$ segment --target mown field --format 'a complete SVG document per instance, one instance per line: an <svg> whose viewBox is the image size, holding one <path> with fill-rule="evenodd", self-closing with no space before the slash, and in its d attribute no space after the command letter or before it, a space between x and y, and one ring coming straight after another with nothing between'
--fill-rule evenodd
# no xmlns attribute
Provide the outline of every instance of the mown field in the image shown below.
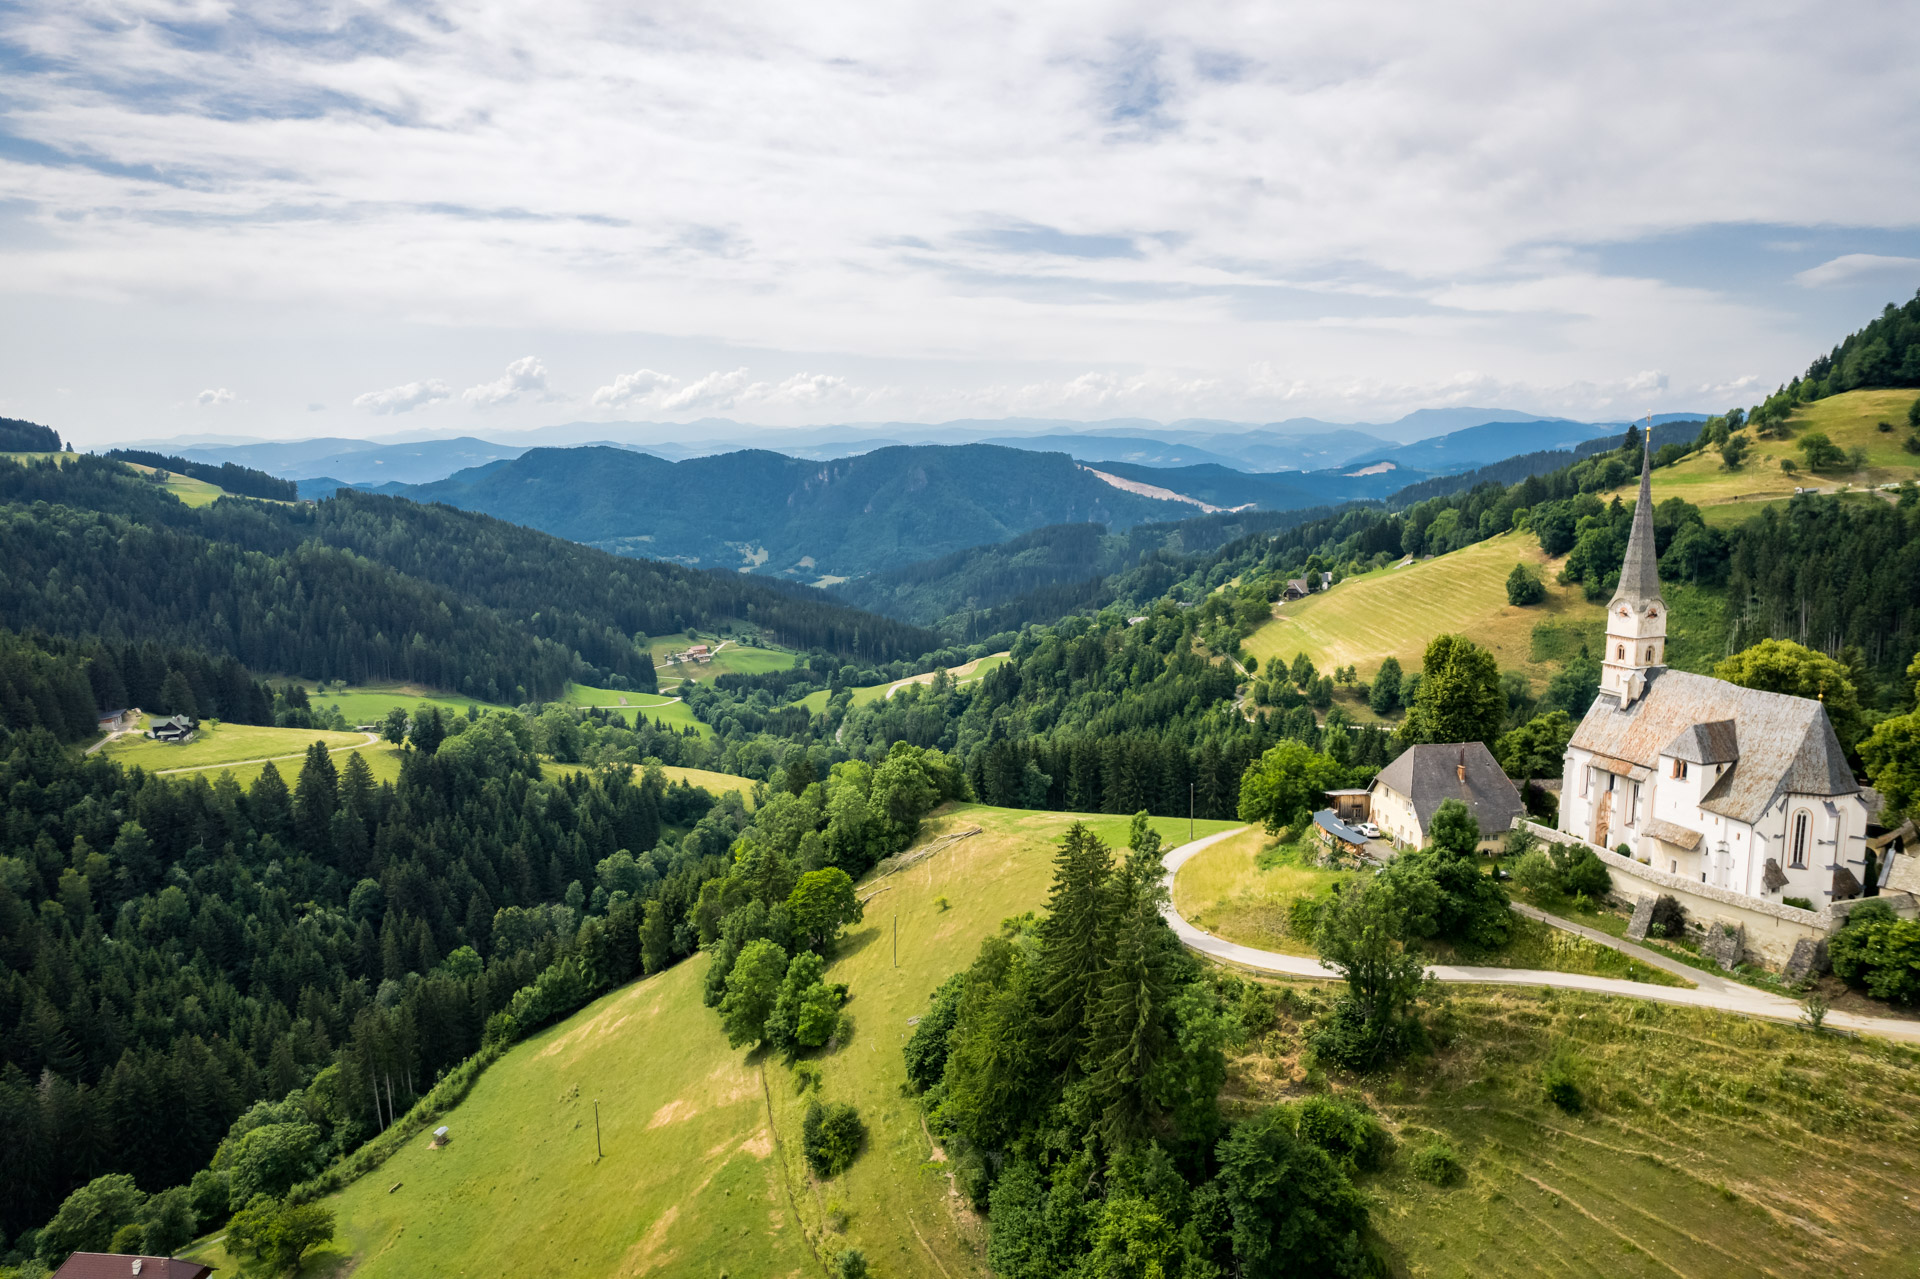
<svg viewBox="0 0 1920 1279"><path fill-rule="evenodd" d="M1788 439L1754 439L1748 459L1736 470L1726 469L1717 450L1708 450L1653 472L1652 487L1656 502L1677 496L1701 508L1709 522L1723 527L1742 522L1766 506L1786 503L1796 486L1812 486L1828 493L1847 483L1861 490L1920 477L1920 454L1907 453L1901 445L1911 432L1905 417L1917 393L1910 389L1853 391L1804 405L1788 421ZM1849 462L1836 469L1809 474L1798 441L1810 431L1823 432L1842 450L1865 449L1867 465L1857 469ZM1638 480L1615 492L1631 503ZM1794 475L1781 471L1779 462L1791 459L1798 469ZM1877 428L1883 420L1895 428L1885 433Z"/></svg>
<svg viewBox="0 0 1920 1279"><path fill-rule="evenodd" d="M748 811L755 807L753 795L756 783L753 779L710 770L663 765L663 771L670 782L684 781L694 787L705 790L717 797L734 791L740 794ZM562 774L589 771L585 765L558 763L543 758L542 767L545 774Z"/></svg>
<svg viewBox="0 0 1920 1279"><path fill-rule="evenodd" d="M1356 664L1362 680L1371 680L1385 656L1396 656L1407 671L1417 670L1430 638L1445 631L1464 635L1492 651L1503 669L1519 669L1541 683L1559 663L1535 659L1531 631L1540 622L1599 629L1603 623L1604 607L1587 602L1578 584L1562 586L1553 579L1561 563L1546 556L1531 533L1509 532L1446 555L1348 578L1328 591L1280 606L1279 615L1256 631L1243 644L1264 669L1304 651L1321 672ZM1504 582L1518 561L1536 565L1547 587L1547 601L1534 607L1509 606Z"/></svg>
<svg viewBox="0 0 1920 1279"><path fill-rule="evenodd" d="M322 741L330 749L364 744L367 736L362 733L203 722L195 740L176 744L154 742L133 733L110 742L100 749L126 766L137 766L153 771L205 767L242 761L300 757L314 740ZM154 718L145 717L143 728Z"/></svg>
<svg viewBox="0 0 1920 1279"><path fill-rule="evenodd" d="M409 684L350 686L337 689L318 689L304 680L315 707L337 707L350 724L380 723L392 708L399 706L412 715L425 707L436 707L448 715L465 715L471 705L483 711L509 709L503 706ZM565 705L607 707L630 725L638 712L674 728L694 727L703 738L711 738L711 729L697 720L683 702L671 695L595 688L571 683L560 700Z"/></svg>
<svg viewBox="0 0 1920 1279"><path fill-rule="evenodd" d="M212 483L175 472L168 472L168 478L161 482L161 486L173 494L189 507L208 507L221 497L226 495L225 490ZM149 477L156 473L156 468L130 462L122 462L123 466Z"/></svg>
<svg viewBox="0 0 1920 1279"><path fill-rule="evenodd" d="M819 1059L825 1098L855 1102L870 1132L866 1151L842 1178L817 1183L799 1155L803 1098L779 1059L727 1048L714 1013L700 1004L703 957L619 990L512 1051L447 1119L454 1141L437 1152L420 1140L329 1202L340 1218L340 1245L308 1261L308 1274L439 1275L534 1268L584 1275L818 1275L842 1247L861 1247L877 1276L984 1276L984 1224L953 1194L912 1098L901 1095L901 1047L938 982L965 965L1002 918L1043 906L1055 841L1073 817L959 805L928 820L924 842L978 828L920 863L861 885L867 916L849 932L829 976L851 986L849 1038ZM1400 1154L1361 1184L1400 1274L1582 1276L1910 1275L1920 1230L1913 1183L1920 1170L1920 1054L1871 1040L1832 1037L1696 1010L1556 992L1459 988L1439 993L1431 1013L1438 1046L1394 1071L1366 1079L1328 1078L1301 1060L1301 1028L1334 992L1330 983L1283 982L1279 1022L1234 1054L1224 1102L1235 1113L1326 1087L1368 1101L1393 1130ZM1439 1134L1455 1147L1465 1170L1460 1183L1440 1188L1412 1177L1405 1154ZM1574 1115L1547 1104L1539 1079L1542 1061L1567 1044L1587 1103ZM1090 818L1111 842L1124 839L1123 818ZM599 1099L603 1156L595 1157L592 1100ZM214 1247L200 1258L247 1273ZM1166 836L1183 840L1186 822L1163 821ZM1198 823L1202 836L1229 824Z"/></svg>
<svg viewBox="0 0 1920 1279"><path fill-rule="evenodd" d="M684 633L650 638L650 648L656 667L657 678L663 683L682 677L704 680L722 674L761 674L790 668L797 662L796 654L787 651L739 644L721 636L703 632L698 640ZM705 643L717 650L709 663L668 664L668 654L683 651L695 643Z"/></svg>
<svg viewBox="0 0 1920 1279"><path fill-rule="evenodd" d="M895 681L852 689L852 705L857 707L878 701L890 695L893 691L911 684L931 684L936 672L928 672ZM1010 653L1004 652L983 657L948 669L956 684L966 684L981 678L1010 659ZM826 690L817 690L797 702L817 715L826 709L828 694Z"/></svg>
<svg viewBox="0 0 1920 1279"><path fill-rule="evenodd" d="M1458 988L1435 1016L1447 1044L1382 1077L1331 1085L1374 1106L1394 1131L1400 1151L1387 1171L1366 1180L1378 1228L1407 1276L1663 1276L1667 1279L1744 1279L1748 1276L1912 1276L1920 1241L1920 1210L1913 1185L1920 1170L1920 1054L1876 1040L1842 1038L1701 1010L1580 994ZM1227 1092L1247 1108L1318 1086L1292 1049L1302 1017L1331 993L1301 983L1280 1029L1235 1061ZM1439 1188L1412 1176L1405 1153L1438 1135L1460 1153L1465 1176ZM1541 1068L1556 1049L1570 1053L1585 1105L1569 1114L1545 1100Z"/></svg>

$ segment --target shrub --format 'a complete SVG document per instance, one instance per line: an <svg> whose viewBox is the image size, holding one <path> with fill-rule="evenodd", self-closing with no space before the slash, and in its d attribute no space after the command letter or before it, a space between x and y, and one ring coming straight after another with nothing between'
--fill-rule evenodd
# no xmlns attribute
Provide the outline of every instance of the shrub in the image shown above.
<svg viewBox="0 0 1920 1279"><path fill-rule="evenodd" d="M1304 1099L1297 1108L1296 1129L1298 1135L1357 1170L1372 1171L1383 1166L1390 1149L1390 1138L1380 1121L1358 1105L1331 1097L1316 1095Z"/></svg>
<svg viewBox="0 0 1920 1279"><path fill-rule="evenodd" d="M1437 1186L1451 1185L1460 1179L1464 1171L1462 1163L1454 1149L1443 1138L1435 1137L1414 1151L1409 1160L1409 1167L1415 1176Z"/></svg>
<svg viewBox="0 0 1920 1279"><path fill-rule="evenodd" d="M866 1136L866 1130L854 1106L846 1104L823 1105L817 1101L810 1104L803 1121L803 1147L806 1158L816 1175L823 1177L836 1176L850 1166L859 1153Z"/></svg>
<svg viewBox="0 0 1920 1279"><path fill-rule="evenodd" d="M1564 1042L1557 1046L1541 1069L1541 1082L1548 1100L1567 1114L1578 1114L1584 1108L1585 1099L1579 1084L1580 1064L1570 1044Z"/></svg>
<svg viewBox="0 0 1920 1279"><path fill-rule="evenodd" d="M1920 454L1920 433L1908 435L1902 446L1907 453Z"/></svg>
<svg viewBox="0 0 1920 1279"><path fill-rule="evenodd" d="M1560 846L1567 851L1556 850L1565 891L1576 896L1583 895L1591 899L1601 899L1611 892L1611 874L1589 847L1581 846Z"/></svg>
<svg viewBox="0 0 1920 1279"><path fill-rule="evenodd" d="M1850 984L1865 989L1874 997L1902 1003L1920 1002L1920 921L1899 920L1884 902L1869 901L1853 909L1844 928L1830 940L1829 950L1834 972Z"/></svg>
<svg viewBox="0 0 1920 1279"><path fill-rule="evenodd" d="M1810 911L1815 908L1809 898L1795 896L1787 896L1782 898L1782 904Z"/></svg>
<svg viewBox="0 0 1920 1279"><path fill-rule="evenodd" d="M1516 886L1536 896L1555 897L1565 892L1565 882L1553 859L1543 850L1536 848L1525 853L1514 866L1512 873Z"/></svg>
<svg viewBox="0 0 1920 1279"><path fill-rule="evenodd" d="M869 1272L868 1265L864 1252L857 1248L849 1248L840 1254L836 1264L836 1279L865 1279Z"/></svg>
<svg viewBox="0 0 1920 1279"><path fill-rule="evenodd" d="M802 1094L819 1089L822 1081L822 1071L816 1063L802 1061L794 1064L792 1068L792 1075L796 1093Z"/></svg>
<svg viewBox="0 0 1920 1279"><path fill-rule="evenodd" d="M1656 900L1651 913L1648 931L1650 936L1677 938L1684 937L1686 929L1686 910L1672 895L1662 894Z"/></svg>
<svg viewBox="0 0 1920 1279"><path fill-rule="evenodd" d="M1542 602L1546 596L1544 585L1538 575L1524 563L1516 563L1506 582L1506 593L1511 606L1529 606Z"/></svg>

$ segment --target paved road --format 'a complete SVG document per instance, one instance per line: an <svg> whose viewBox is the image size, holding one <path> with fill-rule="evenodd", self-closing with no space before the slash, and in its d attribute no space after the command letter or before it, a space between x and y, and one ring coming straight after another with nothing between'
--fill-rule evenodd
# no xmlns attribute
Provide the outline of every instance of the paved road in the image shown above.
<svg viewBox="0 0 1920 1279"><path fill-rule="evenodd" d="M1434 964L1427 970L1433 979L1444 982L1562 988L1720 1010L1778 1021L1799 1022L1802 1007L1797 1002L1716 975L1697 970L1641 947L1518 904L1520 911L1698 983L1693 989L1652 985L1619 979L1541 970ZM1241 826L1173 848L1163 859L1169 896L1162 913L1185 945L1199 952L1253 970L1295 976L1338 979L1338 974L1312 957L1290 955L1244 946L1215 936L1190 924L1173 908L1171 896L1174 875L1185 862L1210 845L1246 830ZM1827 1015L1828 1026L1920 1044L1920 1022L1871 1017L1835 1011Z"/></svg>

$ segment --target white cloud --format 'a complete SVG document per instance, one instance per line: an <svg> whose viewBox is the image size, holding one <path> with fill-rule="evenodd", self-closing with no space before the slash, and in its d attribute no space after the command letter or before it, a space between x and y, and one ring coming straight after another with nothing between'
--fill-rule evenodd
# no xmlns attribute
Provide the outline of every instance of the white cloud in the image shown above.
<svg viewBox="0 0 1920 1279"><path fill-rule="evenodd" d="M99 298L133 332L201 308L206 336L248 356L324 348L332 379L259 411L302 430L307 396L340 404L391 367L446 367L461 334L514 334L558 369L633 368L592 395L599 410L744 411L809 421L880 402L936 417L1029 403L1065 413L1371 414L1409 388L1453 389L1462 369L1501 387L1616 389L1657 362L1678 388L1789 376L1846 329L1797 285L1888 281L1920 261L1920 166L1885 159L1920 152L1920 26L1899 0L1864 0L1837 24L1812 0L1755 7L1428 5L1021 5L998 13L742 0L724 11L668 0L639 11L605 0L500 0L445 19L414 5L281 7L265 26L240 7L173 1L100 6L24 0L8 11L18 67L7 81L9 230L0 297L85 301L51 324L41 381L9 391L49 401L91 365ZM1684 287L1713 252L1650 253L1633 269L1599 249L1733 234L1772 248L1720 265L1712 286ZM465 396L518 425L537 425L547 389L510 373ZM174 375L159 359L96 390L100 414ZM361 396L360 409L391 413L447 398L424 383Z"/></svg>
<svg viewBox="0 0 1920 1279"><path fill-rule="evenodd" d="M752 394L765 385L751 382L746 367L724 373L715 371L667 395L660 403L660 408L667 413L680 413L697 410L728 410L745 396Z"/></svg>
<svg viewBox="0 0 1920 1279"><path fill-rule="evenodd" d="M409 412L449 398L452 390L444 381L429 379L360 394L352 400L353 407L379 415L389 415Z"/></svg>
<svg viewBox="0 0 1920 1279"><path fill-rule="evenodd" d="M203 390L197 395L197 402L204 406L219 406L233 402L236 398L235 392L223 387Z"/></svg>
<svg viewBox="0 0 1920 1279"><path fill-rule="evenodd" d="M463 399L476 407L482 408L513 403L525 395L548 399L556 398L549 392L546 367L538 357L527 356L509 363L504 374L496 380L469 388L463 392Z"/></svg>
<svg viewBox="0 0 1920 1279"><path fill-rule="evenodd" d="M617 375L612 384L597 388L591 398L592 405L601 408L622 408L636 401L644 401L658 392L671 387L678 381L671 376L651 369L643 368L632 372Z"/></svg>
<svg viewBox="0 0 1920 1279"><path fill-rule="evenodd" d="M1905 277L1909 283L1920 278L1920 258L1859 253L1841 255L1796 274L1794 280L1806 287L1815 288L1855 282L1862 277L1880 276Z"/></svg>

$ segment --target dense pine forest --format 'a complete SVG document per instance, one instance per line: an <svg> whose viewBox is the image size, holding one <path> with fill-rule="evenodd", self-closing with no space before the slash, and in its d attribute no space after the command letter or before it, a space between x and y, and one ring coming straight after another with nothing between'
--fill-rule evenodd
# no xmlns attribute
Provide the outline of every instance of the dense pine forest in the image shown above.
<svg viewBox="0 0 1920 1279"><path fill-rule="evenodd" d="M214 649L257 669L317 679L413 681L488 701L518 704L556 696L570 680L645 691L655 687L651 657L635 637L737 618L786 642L879 661L914 655L933 647L927 633L836 604L817 592L615 557L482 516L357 493L302 507L225 500L196 511L105 458L82 457L64 466L42 463L0 469L0 509L11 515L0 533L0 611L14 626L57 634L137 637Z"/></svg>

